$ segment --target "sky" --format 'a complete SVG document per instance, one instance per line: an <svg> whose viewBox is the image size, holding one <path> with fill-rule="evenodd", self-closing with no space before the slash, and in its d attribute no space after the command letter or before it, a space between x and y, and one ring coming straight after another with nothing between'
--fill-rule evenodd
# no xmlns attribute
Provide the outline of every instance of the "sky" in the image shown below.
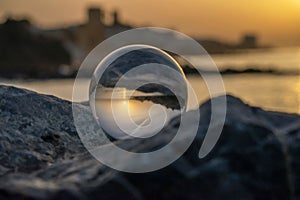
<svg viewBox="0 0 300 200"><path fill-rule="evenodd" d="M101 6L107 14L116 8L120 13L120 17L122 21L136 26L157 26L175 29L191 36L195 36L205 38L212 38L229 42L238 42L242 34L249 33L255 33L259 38L260 44L283 45L300 45L300 0L147 0L99 0L97 1L85 0L0 0L0 18L2 22L8 16L12 16L18 18L27 17L39 26L47 28L58 26L62 26L84 22L86 19L86 9L90 6Z"/></svg>

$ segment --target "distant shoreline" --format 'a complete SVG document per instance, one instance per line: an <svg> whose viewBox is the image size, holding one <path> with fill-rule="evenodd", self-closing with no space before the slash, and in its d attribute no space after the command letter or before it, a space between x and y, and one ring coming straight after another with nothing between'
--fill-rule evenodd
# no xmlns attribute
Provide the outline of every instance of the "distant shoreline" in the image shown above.
<svg viewBox="0 0 300 200"><path fill-rule="evenodd" d="M299 75L300 73L297 71L280 71L272 69L257 69L253 68L239 69L233 69L229 68L219 71L207 70L195 69L197 68L184 67L183 70L186 75L192 75L199 74L199 72L205 74L215 74L219 73L222 75L231 75L250 74L257 75L261 74L278 75L284 75L288 76L293 75Z"/></svg>
<svg viewBox="0 0 300 200"><path fill-rule="evenodd" d="M186 75L186 76L195 75L203 74L210 75L218 74L225 75L239 75L243 74L260 75L267 75L265 74L272 75L289 76L293 76L300 75L300 72L296 71L281 71L273 69L259 69L253 68L237 69L227 68L223 70L218 71L210 70L205 70L188 67L184 66L183 70ZM60 75L56 76L47 76L49 77L41 76L43 77L33 76L33 77L25 75L20 74L12 75L6 75L0 74L0 79L17 80L29 80L27 81L34 80L32 81L38 80L59 79L75 79L76 77L76 73L71 74L73 75L68 75L64 76Z"/></svg>

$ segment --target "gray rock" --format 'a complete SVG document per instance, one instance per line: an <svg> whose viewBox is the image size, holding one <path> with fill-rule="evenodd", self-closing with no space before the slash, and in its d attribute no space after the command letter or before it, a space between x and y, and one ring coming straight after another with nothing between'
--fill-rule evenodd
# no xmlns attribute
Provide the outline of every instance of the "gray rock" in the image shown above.
<svg viewBox="0 0 300 200"><path fill-rule="evenodd" d="M200 106L201 118L200 125L197 137L191 146L182 157L171 165L158 171L144 174L132 174L118 172L107 167L97 161L86 151L77 135L72 118L72 104L52 96L38 94L33 92L12 87L0 86L0 199L147 199L203 199L207 200L222 199L298 199L300 195L300 133L299 128L300 116L266 111L247 105L235 97L227 96L228 111L224 128L219 141L211 153L203 159L198 158L199 149L204 137L210 118L210 100ZM161 146L171 139L180 121L176 117L155 139L150 143L132 140L124 146L138 150L146 151ZM84 113L90 111L84 106L78 105L77 109L82 109ZM117 141L121 146L123 141Z"/></svg>

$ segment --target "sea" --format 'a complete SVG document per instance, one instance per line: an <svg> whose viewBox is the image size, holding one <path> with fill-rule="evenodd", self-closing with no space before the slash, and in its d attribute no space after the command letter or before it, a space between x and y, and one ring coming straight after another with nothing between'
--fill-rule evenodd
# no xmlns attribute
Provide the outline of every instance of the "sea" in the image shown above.
<svg viewBox="0 0 300 200"><path fill-rule="evenodd" d="M222 75L222 78L226 93L237 97L241 99L246 103L251 105L260 107L266 110L300 114L300 47L281 47L245 50L238 52L227 54L222 54L210 55L220 71L228 70L228 69L240 71L250 69L256 69L257 73L231 73ZM61 79L39 80L29 80L1 79L0 84L11 85L36 91L40 93L52 95L68 100L72 101L72 96L74 79ZM186 77L194 89L200 104L210 98L208 90L204 80L199 76L195 75L191 75ZM191 56L190 59L200 63L201 58L196 56ZM269 69L270 73L266 73ZM215 76L213 74L209 76Z"/></svg>

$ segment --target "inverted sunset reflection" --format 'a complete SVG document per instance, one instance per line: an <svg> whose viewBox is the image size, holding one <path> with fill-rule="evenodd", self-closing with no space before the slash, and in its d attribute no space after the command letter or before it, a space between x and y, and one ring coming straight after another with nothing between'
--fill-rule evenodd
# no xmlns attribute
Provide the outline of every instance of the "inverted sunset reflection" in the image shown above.
<svg viewBox="0 0 300 200"><path fill-rule="evenodd" d="M121 89L115 93L114 98L109 99L112 95L112 90L108 90L105 92L106 98L103 98L103 94L97 95L96 100L96 108L97 116L106 116L99 120L100 125L103 130L113 134L117 138L123 138L124 140L124 135L128 135L128 138L137 137L149 137L158 132L162 129L167 122L174 117L179 114L181 114L179 110L172 109L167 107L160 104L155 103L150 100L134 100L135 97L148 96L152 94L147 94L136 91L131 98L127 96L128 91L125 89ZM157 98L159 96L153 96L153 98Z"/></svg>

